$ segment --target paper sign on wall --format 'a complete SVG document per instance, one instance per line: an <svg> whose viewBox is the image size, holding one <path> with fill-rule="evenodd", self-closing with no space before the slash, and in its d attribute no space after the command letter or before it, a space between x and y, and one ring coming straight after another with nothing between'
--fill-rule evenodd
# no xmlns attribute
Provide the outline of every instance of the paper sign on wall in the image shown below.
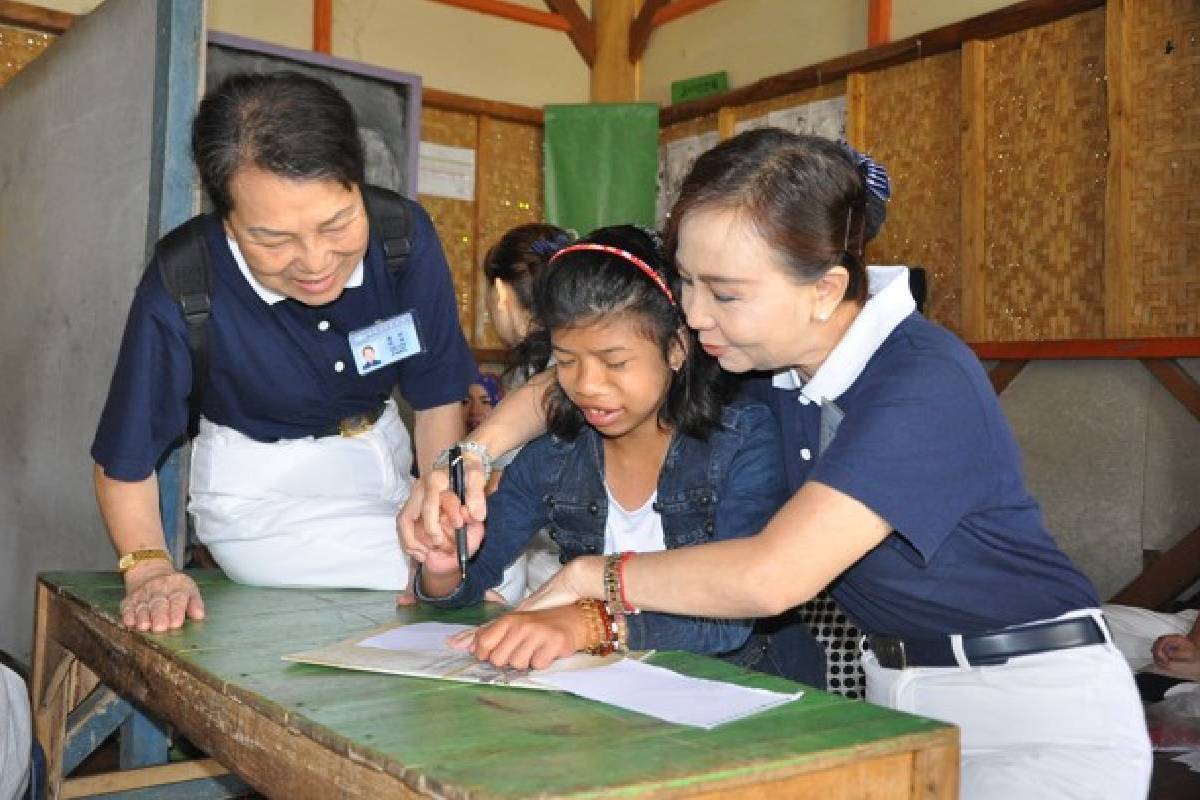
<svg viewBox="0 0 1200 800"><path fill-rule="evenodd" d="M421 141L419 148L418 194L470 201L474 200L476 155L473 149L440 145Z"/></svg>

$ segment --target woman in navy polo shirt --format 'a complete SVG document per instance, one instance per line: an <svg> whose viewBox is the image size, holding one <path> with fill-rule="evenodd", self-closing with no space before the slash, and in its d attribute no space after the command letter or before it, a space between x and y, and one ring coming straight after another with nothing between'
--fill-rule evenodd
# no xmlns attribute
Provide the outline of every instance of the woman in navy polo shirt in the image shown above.
<svg viewBox="0 0 1200 800"><path fill-rule="evenodd" d="M404 588L407 565L395 539L393 517L411 486L412 442L390 396L396 385L416 411L414 435L417 464L427 469L438 452L463 434L460 401L477 369L461 331L448 266L430 219L416 203L408 202L410 255L396 275L385 264L379 231L372 229L363 198L364 160L353 109L333 86L297 73L231 75L202 101L193 128L193 155L214 211L199 222L211 266L211 314L205 326L207 361L199 404L199 431L194 444L190 488L196 532L232 579L257 585ZM153 259L136 291L106 405L92 446L98 500L124 572L123 624L161 631L205 612L195 582L175 570L165 552L154 467L187 431L194 370L184 318Z"/></svg>
<svg viewBox="0 0 1200 800"><path fill-rule="evenodd" d="M1129 670L1109 637L1093 587L1056 546L1023 482L1017 447L987 377L964 343L916 313L904 267L864 269L860 260L870 198L868 172L841 145L769 129L744 133L698 158L670 217L685 314L703 346L731 373L768 372L749 380L748 392L772 406L782 426L792 497L757 536L622 560L598 557L576 558L525 605L533 609L590 597L662 612L731 617L772 615L804 602L825 586L872 641L864 660L870 701L956 723L962 731L962 794L969 798L1144 797L1152 763L1144 721ZM474 438L494 451L524 433L502 406ZM400 519L415 515L416 495ZM474 517L484 512L472 495Z"/></svg>

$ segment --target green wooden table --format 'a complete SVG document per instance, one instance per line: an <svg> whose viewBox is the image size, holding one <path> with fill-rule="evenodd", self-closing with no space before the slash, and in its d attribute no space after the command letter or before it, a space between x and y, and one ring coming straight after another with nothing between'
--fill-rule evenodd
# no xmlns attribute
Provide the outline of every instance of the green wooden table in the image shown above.
<svg viewBox="0 0 1200 800"><path fill-rule="evenodd" d="M62 725L72 704L80 701L79 674L94 673L97 679L167 721L219 762L269 797L295 798L436 796L454 798L573 797L955 797L957 789L958 736L952 726L811 690L798 701L710 731L678 726L566 694L482 686L357 672L283 662L281 655L330 643L395 619L479 622L488 612L480 608L451 612L394 608L392 593L342 590L271 590L236 585L215 572L196 572L209 616L176 632L156 635L126 631L116 623L123 584L116 573L48 573L38 577L34 693L38 735L50 761L53 798L62 786L53 771L62 747ZM693 675L786 692L796 685L696 655L672 652L653 655L653 663Z"/></svg>

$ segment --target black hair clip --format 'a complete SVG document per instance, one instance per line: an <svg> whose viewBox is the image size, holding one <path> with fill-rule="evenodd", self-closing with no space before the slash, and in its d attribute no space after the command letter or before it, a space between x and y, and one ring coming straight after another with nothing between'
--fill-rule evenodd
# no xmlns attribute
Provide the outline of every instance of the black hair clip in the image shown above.
<svg viewBox="0 0 1200 800"><path fill-rule="evenodd" d="M550 238L540 238L530 245L532 251L543 258L550 259L554 254L573 241L576 237L569 232L556 234Z"/></svg>

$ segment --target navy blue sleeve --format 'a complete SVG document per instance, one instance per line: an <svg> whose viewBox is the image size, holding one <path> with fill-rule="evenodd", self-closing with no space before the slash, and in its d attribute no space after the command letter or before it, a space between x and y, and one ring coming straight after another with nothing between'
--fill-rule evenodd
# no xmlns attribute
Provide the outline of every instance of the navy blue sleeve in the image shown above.
<svg viewBox="0 0 1200 800"><path fill-rule="evenodd" d="M947 357L915 354L902 365L881 374L862 387L829 446L812 471L810 478L857 499L881 517L928 562L959 521L988 495L997 482L995 448L987 423L988 415L978 389L980 382L971 380L964 366Z"/></svg>
<svg viewBox="0 0 1200 800"><path fill-rule="evenodd" d="M503 474L498 489L486 499L488 508L485 537L481 546L468 565L466 580L450 595L440 598L426 596L419 589L419 578L416 593L419 599L435 607L454 608L481 602L487 590L501 584L504 570L513 563L536 533L549 522L543 497L545 482L538 476L544 474L538 467L544 463L551 438L544 436L524 447Z"/></svg>
<svg viewBox="0 0 1200 800"><path fill-rule="evenodd" d="M738 439L731 458L723 467L724 479L719 487L714 540L728 540L757 534L788 498L782 451L777 423L768 408L755 404L737 408L733 429L720 434ZM750 635L755 620L690 617L657 613L643 613L626 618L631 649L679 649L704 654L725 653L742 646Z"/></svg>
<svg viewBox="0 0 1200 800"><path fill-rule="evenodd" d="M423 208L412 202L413 230L410 256L399 278L397 293L402 311L414 310L423 352L400 363L399 387L406 401L415 409L425 409L463 400L476 372L476 364L461 327L451 273L433 223Z"/></svg>
<svg viewBox="0 0 1200 800"><path fill-rule="evenodd" d="M166 292L156 261L152 261L135 292L108 395L91 449L92 457L111 479L139 482L150 476L158 462L174 442L187 433L188 401L192 379L192 367L185 322L179 308Z"/></svg>

